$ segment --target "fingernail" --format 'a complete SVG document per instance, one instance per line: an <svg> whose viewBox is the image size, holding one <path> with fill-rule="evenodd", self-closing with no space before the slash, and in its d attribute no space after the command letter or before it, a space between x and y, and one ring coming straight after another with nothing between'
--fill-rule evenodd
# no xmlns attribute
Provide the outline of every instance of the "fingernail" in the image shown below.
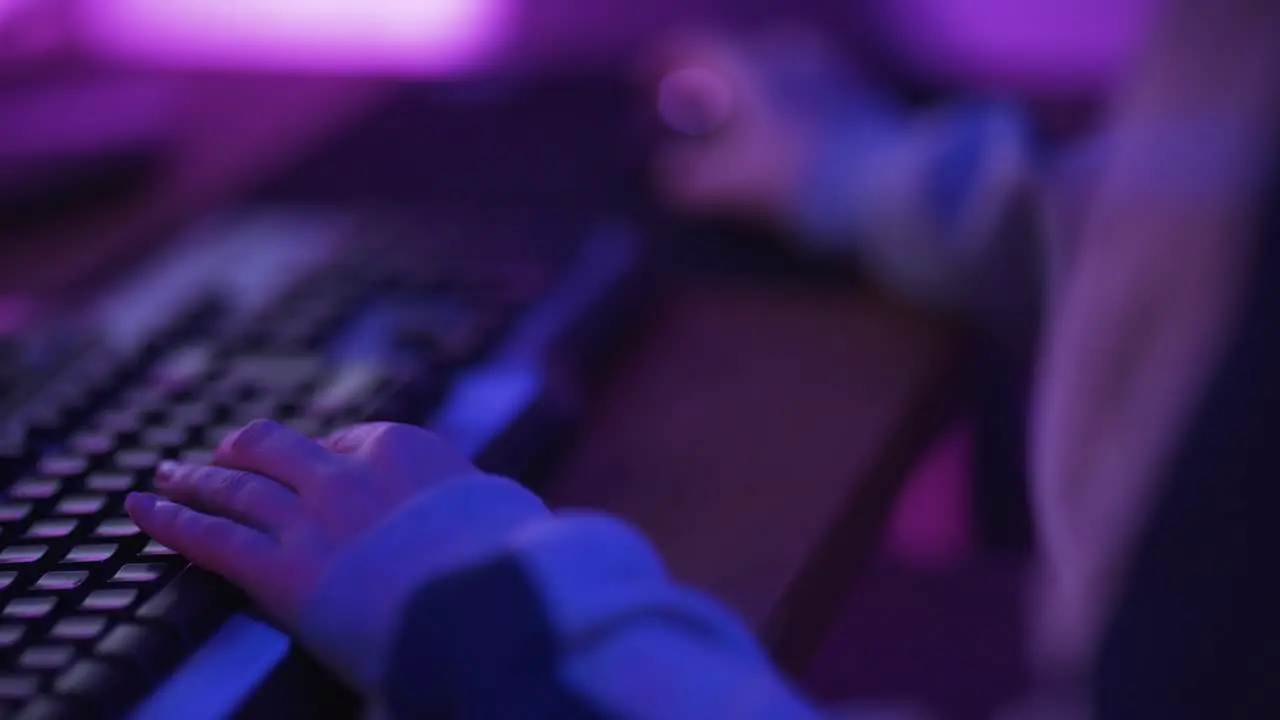
<svg viewBox="0 0 1280 720"><path fill-rule="evenodd" d="M172 481L180 471L182 467L180 463L170 460L164 460L159 463L156 469L155 480L157 484L166 484Z"/></svg>
<svg viewBox="0 0 1280 720"><path fill-rule="evenodd" d="M125 506L130 515L146 515L152 512L156 505L156 497L148 493L131 493L126 497Z"/></svg>

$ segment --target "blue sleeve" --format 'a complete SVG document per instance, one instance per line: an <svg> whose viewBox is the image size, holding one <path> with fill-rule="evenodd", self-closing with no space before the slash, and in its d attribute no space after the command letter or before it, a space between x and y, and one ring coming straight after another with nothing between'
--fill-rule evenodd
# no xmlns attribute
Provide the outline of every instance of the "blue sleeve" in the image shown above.
<svg viewBox="0 0 1280 720"><path fill-rule="evenodd" d="M507 550L423 584L408 601L390 651L382 696L390 717L535 718L653 717L673 720L716 717L796 719L819 717L778 675L745 626L720 606L670 580L655 554L638 534L616 520L597 516L549 517L521 528L508 540Z"/></svg>
<svg viewBox="0 0 1280 720"><path fill-rule="evenodd" d="M821 129L823 151L807 168L792 204L788 227L797 242L812 253L853 256L872 277L894 291L930 306L981 313L974 290L991 282L990 273L1005 273L997 282L1006 286L1011 279L1001 265L1013 261L1017 275L1034 276L1043 271L1038 256L1025 261L1015 254L1027 245L1035 245L1035 228L1031 222L1038 157L1030 126L1017 107L1003 103L976 100L949 105L905 119L858 110L848 111Z"/></svg>

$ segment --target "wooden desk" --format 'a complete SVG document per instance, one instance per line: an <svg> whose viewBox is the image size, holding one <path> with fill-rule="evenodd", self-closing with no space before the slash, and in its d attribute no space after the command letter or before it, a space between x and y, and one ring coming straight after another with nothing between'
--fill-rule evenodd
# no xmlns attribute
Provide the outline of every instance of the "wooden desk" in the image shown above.
<svg viewBox="0 0 1280 720"><path fill-rule="evenodd" d="M631 520L653 540L677 576L727 602L767 638L780 662L795 671L806 661L861 562L867 558L911 459L919 452L945 414L955 338L949 326L863 290L851 288L764 288L746 282L679 289L664 300L655 326L639 352L625 360L590 411L580 445L549 494L553 504L602 508Z"/></svg>
<svg viewBox="0 0 1280 720"><path fill-rule="evenodd" d="M724 599L765 635L783 663L797 669L812 650L861 560L866 558L909 461L934 429L952 362L953 333L945 324L852 287L774 287L719 281L682 284L662 299L655 325L638 352L624 361L590 408L581 443L549 490L552 503L600 507L631 519L652 538L679 577ZM58 229L42 243L22 243L0 263L0 292L36 286L57 291L74 286L102 256L130 251L131 243L242 191L261 176L378 101L380 87L351 82L200 78L185 80L181 131L172 166L154 193L103 218Z"/></svg>

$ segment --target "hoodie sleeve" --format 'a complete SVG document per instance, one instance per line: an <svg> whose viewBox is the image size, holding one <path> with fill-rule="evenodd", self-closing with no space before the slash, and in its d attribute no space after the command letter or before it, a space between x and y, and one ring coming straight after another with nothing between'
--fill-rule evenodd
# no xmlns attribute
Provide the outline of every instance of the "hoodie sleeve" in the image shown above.
<svg viewBox="0 0 1280 720"><path fill-rule="evenodd" d="M546 718L646 717L661 718L811 718L819 715L780 678L743 624L718 605L670 580L648 543L620 521L600 516L549 516L515 531L505 550L420 586L405 606L383 682L385 707L391 717Z"/></svg>

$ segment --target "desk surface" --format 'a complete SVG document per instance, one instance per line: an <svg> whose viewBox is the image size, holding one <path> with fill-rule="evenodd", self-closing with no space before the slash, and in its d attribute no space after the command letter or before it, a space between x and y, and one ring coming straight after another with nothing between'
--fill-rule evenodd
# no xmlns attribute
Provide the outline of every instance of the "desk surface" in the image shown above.
<svg viewBox="0 0 1280 720"><path fill-rule="evenodd" d="M637 523L661 550L676 575L728 602L768 639L785 664L802 664L838 599L871 549L908 464L944 416L954 337L946 325L856 288L763 287L750 283L720 282L676 291L663 299L658 319L639 352L627 358L589 412L582 442L550 493L552 503L603 508Z"/></svg>
<svg viewBox="0 0 1280 720"><path fill-rule="evenodd" d="M664 296L652 331L591 403L583 438L549 491L552 503L598 507L621 514L648 533L679 576L727 601L765 635L783 660L794 666L803 661L861 558L866 557L907 463L931 431L952 359L953 335L947 325L853 287L789 288L720 281L685 284ZM344 81L190 78L178 80L184 110L171 165L155 192L104 217L72 222L1 250L0 294L34 287L59 289L74 286L96 261L95 253L124 253L140 238L162 231L176 221L229 198L380 99L381 87Z"/></svg>

